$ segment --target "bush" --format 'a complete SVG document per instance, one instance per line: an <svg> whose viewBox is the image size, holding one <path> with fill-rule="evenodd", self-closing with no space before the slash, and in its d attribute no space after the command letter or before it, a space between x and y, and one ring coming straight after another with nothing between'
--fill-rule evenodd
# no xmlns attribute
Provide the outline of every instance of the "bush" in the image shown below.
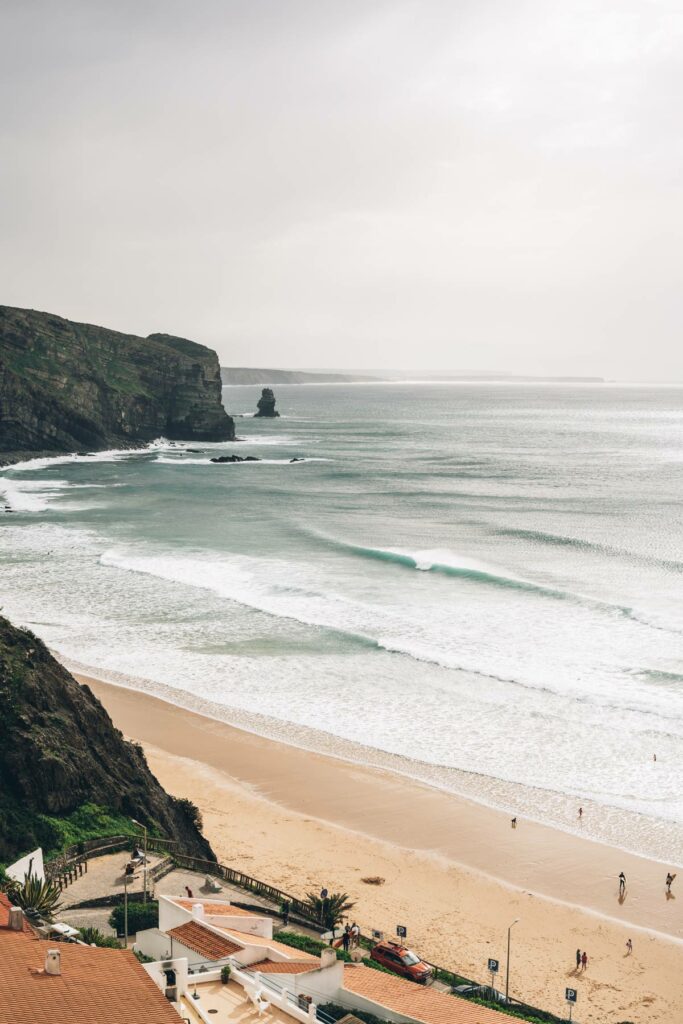
<svg viewBox="0 0 683 1024"><path fill-rule="evenodd" d="M80 934L81 940L85 942L89 945L93 945L104 948L122 948L121 944L117 938L103 934L99 929L92 927L85 927L80 929Z"/></svg>
<svg viewBox="0 0 683 1024"><path fill-rule="evenodd" d="M150 901L143 903L128 901L128 931L129 935L158 925L158 902ZM124 903L115 906L109 918L109 923L119 936L124 935Z"/></svg>
<svg viewBox="0 0 683 1024"><path fill-rule="evenodd" d="M320 1010L335 1021L339 1021L350 1013L349 1009L333 1003L328 1003L320 1006ZM373 1014L359 1009L353 1009L353 1016L364 1022L364 1024L390 1024L385 1018L380 1018Z"/></svg>
<svg viewBox="0 0 683 1024"><path fill-rule="evenodd" d="M228 984L230 979L231 971L230 965L226 964L221 967L220 978L222 984Z"/></svg>
<svg viewBox="0 0 683 1024"><path fill-rule="evenodd" d="M286 931L280 931L277 935L277 939L285 944L318 957L324 949L330 948L327 943L308 936ZM390 970L371 958L367 958L362 961L364 965L384 973L395 974ZM353 962L351 955L341 948L335 950L338 959L346 963Z"/></svg>
<svg viewBox="0 0 683 1024"><path fill-rule="evenodd" d="M189 820L193 823L197 830L201 832L203 825L203 820L202 815L198 807L192 801L187 798L173 798L175 804Z"/></svg>
<svg viewBox="0 0 683 1024"><path fill-rule="evenodd" d="M142 964L155 962L155 958L147 955L136 949L137 950L133 950L134 954L138 960Z"/></svg>

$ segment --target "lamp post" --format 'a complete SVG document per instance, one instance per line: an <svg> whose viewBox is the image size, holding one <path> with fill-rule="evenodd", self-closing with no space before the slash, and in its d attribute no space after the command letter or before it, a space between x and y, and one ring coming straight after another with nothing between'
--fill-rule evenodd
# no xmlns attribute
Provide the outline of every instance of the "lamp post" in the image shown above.
<svg viewBox="0 0 683 1024"><path fill-rule="evenodd" d="M143 903L147 903L147 827L135 819L131 819L132 823L136 825L142 829L144 833L144 837L143 841L144 845L143 882L144 891L143 892Z"/></svg>
<svg viewBox="0 0 683 1024"><path fill-rule="evenodd" d="M508 929L507 946L506 980L505 993L505 1000L507 1004L509 1000L509 983L510 961L510 949L511 931L515 924L519 922L520 919L515 919L509 927Z"/></svg>
<svg viewBox="0 0 683 1024"><path fill-rule="evenodd" d="M126 950L128 947L128 876L124 872L124 926L125 946Z"/></svg>

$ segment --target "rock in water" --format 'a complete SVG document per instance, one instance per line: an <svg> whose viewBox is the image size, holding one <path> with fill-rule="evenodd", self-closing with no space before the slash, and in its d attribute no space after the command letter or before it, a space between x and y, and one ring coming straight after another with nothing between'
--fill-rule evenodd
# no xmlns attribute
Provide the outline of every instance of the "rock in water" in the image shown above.
<svg viewBox="0 0 683 1024"><path fill-rule="evenodd" d="M178 440L213 441L234 440L234 423L222 406L220 369L216 352L188 340L159 333L142 338L91 325L71 322L48 313L0 306L0 462L4 453L53 453L139 446L160 436Z"/></svg>
<svg viewBox="0 0 683 1024"><path fill-rule="evenodd" d="M256 417L278 417L280 413L275 410L275 397L272 388L263 388L260 398L257 403L257 407L258 411L253 415Z"/></svg>
<svg viewBox="0 0 683 1024"><path fill-rule="evenodd" d="M220 464L229 463L236 463L260 461L262 460L258 457L252 456L241 457L233 453L232 455L228 455L216 457L210 459L211 462Z"/></svg>

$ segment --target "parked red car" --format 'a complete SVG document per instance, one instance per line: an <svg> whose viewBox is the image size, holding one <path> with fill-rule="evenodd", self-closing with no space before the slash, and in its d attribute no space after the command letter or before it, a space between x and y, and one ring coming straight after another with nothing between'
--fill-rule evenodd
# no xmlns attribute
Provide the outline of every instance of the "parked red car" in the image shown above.
<svg viewBox="0 0 683 1024"><path fill-rule="evenodd" d="M423 961L412 951L399 943L388 941L382 941L371 950L371 957L379 963L393 972L418 983L425 984L432 979L433 969Z"/></svg>

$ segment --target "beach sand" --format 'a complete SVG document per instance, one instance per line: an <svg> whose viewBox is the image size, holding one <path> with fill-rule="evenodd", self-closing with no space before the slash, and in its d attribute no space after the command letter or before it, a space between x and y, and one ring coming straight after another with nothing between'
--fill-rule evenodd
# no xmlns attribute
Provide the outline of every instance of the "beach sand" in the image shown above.
<svg viewBox="0 0 683 1024"><path fill-rule="evenodd" d="M507 815L383 770L367 768L265 739L140 693L79 675L93 689L123 733L144 745L152 770L170 793L191 799L202 810L205 831L220 861L297 895L323 887L347 892L358 902L353 914L365 932L374 927L392 935L397 924L407 924L409 944L430 960L487 983L487 958L501 960L498 988L504 988L507 929L513 920L510 995L562 1015L566 985L579 989L574 1019L605 1024L683 1024L683 897L666 899L664 880L668 866L525 820L520 812L514 831ZM583 975L575 972L575 954L578 947L588 952L589 966ZM629 880L625 900L619 901L617 876L622 869ZM361 882L365 876L382 876L386 883L377 887ZM625 942L633 939L633 954L627 957Z"/></svg>

